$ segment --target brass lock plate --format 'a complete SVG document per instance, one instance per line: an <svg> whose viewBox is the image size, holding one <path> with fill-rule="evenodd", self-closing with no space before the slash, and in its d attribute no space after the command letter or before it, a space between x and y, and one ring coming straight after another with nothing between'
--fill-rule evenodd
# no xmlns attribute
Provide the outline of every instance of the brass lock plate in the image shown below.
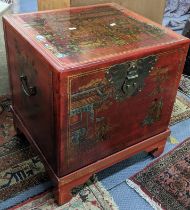
<svg viewBox="0 0 190 210"><path fill-rule="evenodd" d="M114 87L115 93L115 99L121 101L128 97L136 95L139 92L141 92L144 86L144 81L145 79L153 69L158 58L154 55L150 55L152 56L145 57L137 60L129 61L124 63L113 65L115 66L110 67L106 74L106 77L110 84Z"/></svg>

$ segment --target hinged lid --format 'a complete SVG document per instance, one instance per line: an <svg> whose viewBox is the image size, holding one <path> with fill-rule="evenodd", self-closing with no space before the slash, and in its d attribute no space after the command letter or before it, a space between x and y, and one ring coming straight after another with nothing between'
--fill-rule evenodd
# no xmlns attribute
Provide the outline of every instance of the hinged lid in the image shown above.
<svg viewBox="0 0 190 210"><path fill-rule="evenodd" d="M69 67L81 65L88 63L92 63L114 58L118 56L125 55L135 51L157 47L185 40L186 38L176 34L167 29L156 24L126 9L114 4L105 4L103 5L91 6L85 7L32 13L26 14L14 15L5 19L10 20L14 26L26 36L33 42L34 42L48 54L58 63L63 67Z"/></svg>

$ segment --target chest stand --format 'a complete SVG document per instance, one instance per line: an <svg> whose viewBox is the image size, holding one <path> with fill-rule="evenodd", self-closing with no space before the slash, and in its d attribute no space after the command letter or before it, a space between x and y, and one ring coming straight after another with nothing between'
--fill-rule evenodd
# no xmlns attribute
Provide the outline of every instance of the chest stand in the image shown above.
<svg viewBox="0 0 190 210"><path fill-rule="evenodd" d="M92 176L96 173L115 164L132 156L142 151L150 152L155 158L161 155L164 149L166 141L170 134L170 130L168 129L161 133L136 144L118 152L109 156L89 165L71 173L63 177L58 177L54 172L48 163L32 137L32 136L24 125L19 117L16 113L12 107L14 119L14 126L19 135L21 132L26 137L42 160L49 175L55 186L54 191L55 198L59 205L61 205L69 201L72 197L71 192L73 188L83 184Z"/></svg>

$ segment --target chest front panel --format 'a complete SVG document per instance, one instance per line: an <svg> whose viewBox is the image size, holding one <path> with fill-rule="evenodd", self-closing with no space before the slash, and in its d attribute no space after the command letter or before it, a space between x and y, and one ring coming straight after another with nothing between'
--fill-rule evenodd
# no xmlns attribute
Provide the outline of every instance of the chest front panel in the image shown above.
<svg viewBox="0 0 190 210"><path fill-rule="evenodd" d="M63 174L77 169L141 141L166 130L170 119L172 108L176 93L177 85L181 71L181 64L183 61L183 53L178 50L174 50L168 52L152 55L134 60L128 61L103 68L90 71L83 73L70 75L67 80L68 102L67 112L68 120L63 124L68 125L67 130L67 137L65 157L61 157L65 160Z"/></svg>

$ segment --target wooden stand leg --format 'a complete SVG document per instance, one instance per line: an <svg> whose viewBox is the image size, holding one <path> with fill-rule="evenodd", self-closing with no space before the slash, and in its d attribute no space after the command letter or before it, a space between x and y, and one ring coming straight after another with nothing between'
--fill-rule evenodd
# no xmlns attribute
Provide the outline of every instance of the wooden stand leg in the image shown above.
<svg viewBox="0 0 190 210"><path fill-rule="evenodd" d="M16 130L16 135L19 136L23 135L22 134L22 133L19 128L14 126L15 132Z"/></svg>
<svg viewBox="0 0 190 210"><path fill-rule="evenodd" d="M61 187L57 187L54 189L54 193L55 199L59 206L60 205L61 205L70 201L72 197L72 194L71 193L72 187L68 185L66 185Z"/></svg>
<svg viewBox="0 0 190 210"><path fill-rule="evenodd" d="M58 205L62 205L70 201L72 197L72 190L73 188L83 184L88 181L91 176L92 175L89 175L85 176L77 180L75 180L71 182L66 184L62 184L62 183L60 180L57 186L55 187L54 192L55 200L57 201Z"/></svg>
<svg viewBox="0 0 190 210"><path fill-rule="evenodd" d="M160 146L155 150L154 149L151 153L150 151L151 154L151 156L152 154L155 158L160 156L163 152L165 147L165 144Z"/></svg>
<svg viewBox="0 0 190 210"><path fill-rule="evenodd" d="M16 121L14 114L13 117L13 125L16 132L16 135L21 135L22 133L18 127Z"/></svg>
<svg viewBox="0 0 190 210"><path fill-rule="evenodd" d="M149 152L152 156L156 157L155 158L160 156L163 152L165 147L166 141L168 139L164 139L166 140L162 141L155 145L153 145L145 150L147 151L145 152Z"/></svg>

